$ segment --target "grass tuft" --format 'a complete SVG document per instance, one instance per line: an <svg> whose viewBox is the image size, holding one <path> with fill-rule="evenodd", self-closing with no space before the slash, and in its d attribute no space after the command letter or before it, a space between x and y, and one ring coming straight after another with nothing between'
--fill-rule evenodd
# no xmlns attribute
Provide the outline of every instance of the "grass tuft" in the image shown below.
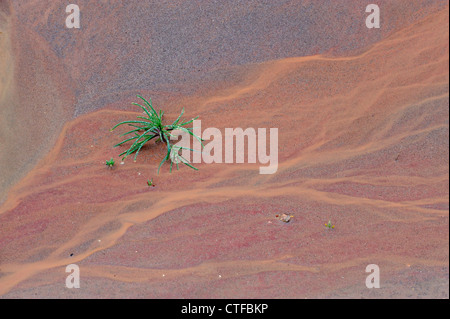
<svg viewBox="0 0 450 319"><path fill-rule="evenodd" d="M132 120L120 122L113 127L111 131L122 125L127 125L134 128L120 136L129 136L122 141L114 146L117 147L128 142L132 143L128 150L122 152L119 156L123 156L122 160L135 152L134 159L135 161L140 151L145 144L152 140L161 141L167 145L167 153L160 163L158 169L158 175L162 165L168 160L170 163L170 173L174 162L179 170L178 163L182 163L195 170L199 170L193 166L183 157L179 153L181 147L171 144L170 139L172 130L180 130L188 133L198 140L203 147L202 139L193 133L191 128L184 127L198 118L198 116L188 121L182 121L181 118L184 113L184 107L181 113L173 123L168 125L163 125L163 117L164 113L161 109L158 113L152 105L152 102L147 100L138 94L138 98L142 100L142 104L136 103L131 103L142 109L145 116L137 116L138 120Z"/></svg>

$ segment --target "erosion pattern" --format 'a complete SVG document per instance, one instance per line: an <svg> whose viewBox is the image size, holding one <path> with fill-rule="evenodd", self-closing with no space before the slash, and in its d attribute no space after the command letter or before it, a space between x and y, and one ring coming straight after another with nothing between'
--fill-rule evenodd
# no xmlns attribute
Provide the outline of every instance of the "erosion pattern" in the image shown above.
<svg viewBox="0 0 450 319"><path fill-rule="evenodd" d="M175 15L173 27L198 14L198 29L207 30L205 46L222 43L222 53L209 59L199 43L202 34L193 35L193 51L184 33L143 27L144 14L135 0L122 7L104 2L98 8L81 1L85 26L75 35L50 28L63 4L30 1L14 2L0 1L0 27L1 179L5 199L0 207L0 295L5 298L29 297L82 298L91 297L188 298L323 298L330 297L383 298L402 297L449 298L449 177L448 10L447 1L382 1L386 15L381 30L366 30L363 15L356 1L345 1L327 11L325 20L336 27L322 31L318 2L288 1L264 14L283 25L258 24L265 11L250 0L245 8L222 7L219 13L211 11L212 2L200 1L201 9L185 6L181 15L175 2L163 3L148 15L163 22L169 13ZM112 125L140 114L131 104L137 92L153 97L155 107L165 109L168 122L185 106L187 118L200 115L203 127L279 128L279 167L274 175L259 175L259 164L197 164L198 172L185 167L170 174L166 163L158 176L156 170L165 150L157 143L143 148L136 162L127 158L121 166L118 154L127 148L113 148L126 128L110 132ZM275 31L289 27L290 9L307 10L311 15L303 38L292 39ZM81 267L81 289L65 288L66 268L71 263ZM367 289L365 283L369 263L380 266L381 289ZM255 24L250 34L255 41L239 47L235 37L244 23ZM206 22L218 17L233 30L222 33ZM345 27L340 18L359 14L363 25ZM288 224L277 220L274 215L285 213L294 216ZM155 30L159 30L179 47L170 47ZM124 32L148 32L148 41ZM105 160L113 157L117 160L114 169L105 167ZM117 31L130 14L137 18ZM312 33L323 41L313 45ZM156 187L147 187L147 180L153 178ZM304 45L296 47L297 39L305 39ZM334 229L323 226L331 219ZM98 22L112 20L113 26Z"/></svg>

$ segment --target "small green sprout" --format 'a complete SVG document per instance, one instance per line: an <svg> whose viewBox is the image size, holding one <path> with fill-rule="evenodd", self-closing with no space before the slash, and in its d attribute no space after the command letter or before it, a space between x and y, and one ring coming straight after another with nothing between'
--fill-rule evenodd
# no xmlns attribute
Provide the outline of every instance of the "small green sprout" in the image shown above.
<svg viewBox="0 0 450 319"><path fill-rule="evenodd" d="M149 187L153 187L157 186L153 184L153 177L151 180L147 180L147 184Z"/></svg>
<svg viewBox="0 0 450 319"><path fill-rule="evenodd" d="M329 222L324 225L329 229L334 229L335 227L335 225L332 225L331 220L329 220Z"/></svg>
<svg viewBox="0 0 450 319"><path fill-rule="evenodd" d="M108 161L107 159L106 161L106 165L109 167L113 167L115 163L113 158L110 158L112 159Z"/></svg>

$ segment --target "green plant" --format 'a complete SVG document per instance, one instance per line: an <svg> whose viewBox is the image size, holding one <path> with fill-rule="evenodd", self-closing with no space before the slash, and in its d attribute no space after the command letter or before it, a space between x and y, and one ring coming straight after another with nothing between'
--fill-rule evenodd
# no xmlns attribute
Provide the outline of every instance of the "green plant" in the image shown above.
<svg viewBox="0 0 450 319"><path fill-rule="evenodd" d="M115 145L116 147L133 140L133 143L129 148L129 149L121 153L120 156L124 155L122 160L131 154L135 152L134 160L136 160L137 156L144 145L151 140L156 138L156 142L161 141L167 145L167 154L160 163L158 169L158 174L161 167L165 161L170 161L170 172L172 171L172 167L174 162L179 170L178 162L181 162L197 171L198 169L191 165L188 160L187 160L179 154L179 149L186 149L193 151L192 149L182 147L171 144L170 139L173 135L169 132L176 130L180 130L188 133L198 140L203 147L202 139L200 138L192 132L193 128L186 128L184 126L193 122L197 117L185 122L181 122L181 118L184 113L184 107L181 112L181 113L178 117L172 124L166 125L163 124L163 111L156 112L151 103L141 96L137 95L144 103L144 105L133 103L132 104L140 107L146 116L138 116L138 120L125 121L117 124L110 130L113 130L119 126L126 124L135 128L121 135L122 137L129 134L134 135Z"/></svg>
<svg viewBox="0 0 450 319"><path fill-rule="evenodd" d="M153 177L151 180L147 180L147 185L150 187L155 187L155 185L153 183Z"/></svg>
<svg viewBox="0 0 450 319"><path fill-rule="evenodd" d="M113 167L115 163L113 158L110 158L112 159L108 161L107 159L106 161L106 165L109 167Z"/></svg>
<svg viewBox="0 0 450 319"><path fill-rule="evenodd" d="M328 220L330 221L326 224L324 225L329 229L334 229L335 227L335 225L332 225L331 220Z"/></svg>

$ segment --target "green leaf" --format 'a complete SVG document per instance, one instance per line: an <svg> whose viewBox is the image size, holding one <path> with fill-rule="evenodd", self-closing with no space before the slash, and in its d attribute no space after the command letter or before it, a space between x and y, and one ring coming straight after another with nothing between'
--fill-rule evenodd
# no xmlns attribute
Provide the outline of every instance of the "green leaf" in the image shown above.
<svg viewBox="0 0 450 319"><path fill-rule="evenodd" d="M138 138L138 136L137 136L130 138L123 141L119 143L114 146L115 147L119 146L131 140Z"/></svg>
<svg viewBox="0 0 450 319"><path fill-rule="evenodd" d="M157 113L153 107L151 103L149 103L146 99L139 95L137 95L137 97L143 100L147 106L149 106L152 110L155 116L156 114L157 116ZM151 102L151 99L150 100Z"/></svg>
<svg viewBox="0 0 450 319"><path fill-rule="evenodd" d="M147 142L157 136L158 135L153 135L149 137L142 142L141 143L141 144L135 155L134 159L135 161L139 152L146 142Z"/></svg>
<svg viewBox="0 0 450 319"><path fill-rule="evenodd" d="M172 126L177 125L179 121L184 113L184 108L183 108L180 115L178 117L173 123Z"/></svg>
<svg viewBox="0 0 450 319"><path fill-rule="evenodd" d="M150 118L152 117L149 111L143 106L137 103L132 102L134 103L131 104L138 106L144 110L144 111L148 116Z"/></svg>
<svg viewBox="0 0 450 319"><path fill-rule="evenodd" d="M111 129L113 130L119 126L125 124L131 124L129 123L136 124L144 124L148 125L150 123L148 122L134 120L132 121L125 121L117 124Z"/></svg>

